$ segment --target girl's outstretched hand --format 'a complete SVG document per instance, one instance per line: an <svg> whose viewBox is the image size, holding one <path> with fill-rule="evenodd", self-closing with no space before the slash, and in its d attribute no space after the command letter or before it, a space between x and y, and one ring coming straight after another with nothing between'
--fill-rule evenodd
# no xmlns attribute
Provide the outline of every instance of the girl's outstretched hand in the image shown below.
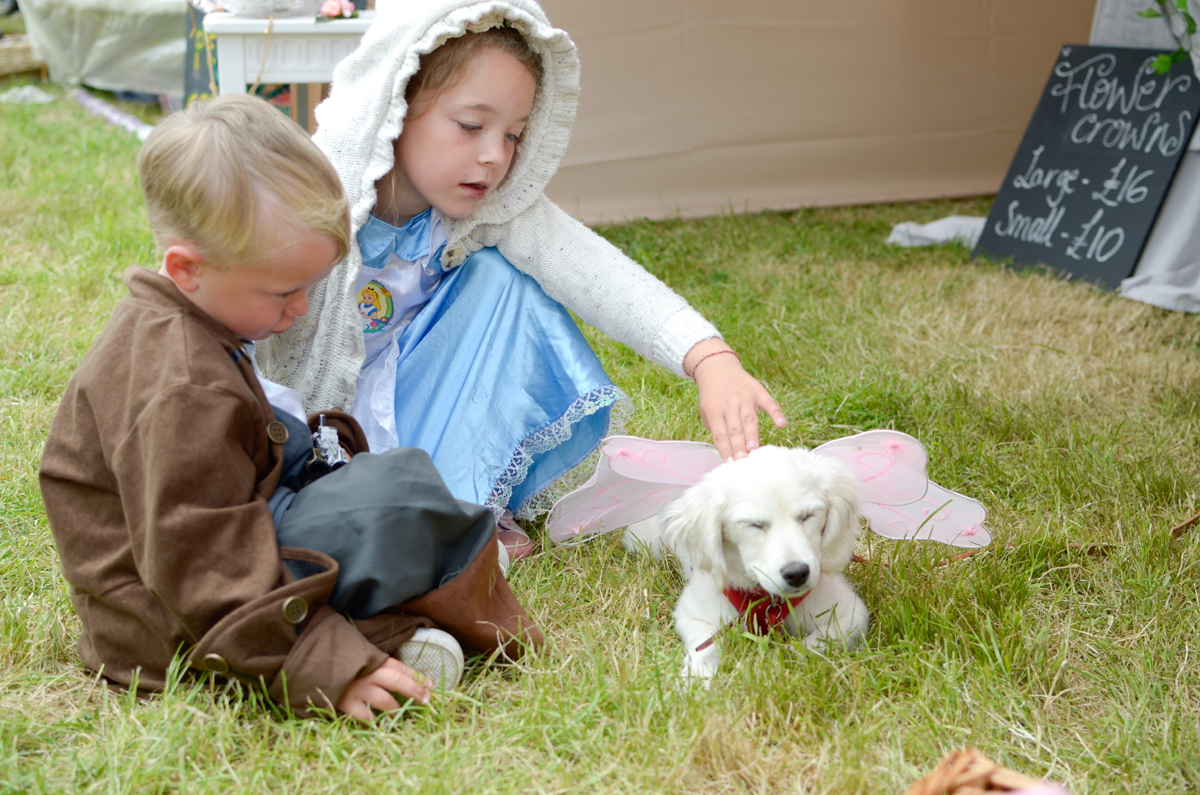
<svg viewBox="0 0 1200 795"><path fill-rule="evenodd" d="M766 411L779 429L786 425L786 418L777 403L760 383L743 369L739 359L725 342L717 337L695 344L684 359L684 371L696 381L699 392L699 407L702 420L713 436L713 440L723 460L728 461L743 457L759 445L758 410Z"/></svg>
<svg viewBox="0 0 1200 795"><path fill-rule="evenodd" d="M365 723L374 723L374 710L385 712L398 709L401 705L393 693L409 698L423 705L428 705L430 692L424 683L425 677L397 659L390 657L374 671L351 682L336 706L337 710Z"/></svg>

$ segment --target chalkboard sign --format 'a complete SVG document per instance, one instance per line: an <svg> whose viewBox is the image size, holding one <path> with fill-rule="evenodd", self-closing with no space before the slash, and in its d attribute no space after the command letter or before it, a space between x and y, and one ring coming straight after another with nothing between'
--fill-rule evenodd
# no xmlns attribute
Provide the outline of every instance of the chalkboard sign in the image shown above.
<svg viewBox="0 0 1200 795"><path fill-rule="evenodd" d="M1064 46L988 218L975 252L1021 265L1047 264L1073 276L1113 288L1133 272L1168 188L1189 141L1200 110L1200 86L1188 58L1160 76L1150 64L1161 52L1143 49L1070 45Z"/></svg>

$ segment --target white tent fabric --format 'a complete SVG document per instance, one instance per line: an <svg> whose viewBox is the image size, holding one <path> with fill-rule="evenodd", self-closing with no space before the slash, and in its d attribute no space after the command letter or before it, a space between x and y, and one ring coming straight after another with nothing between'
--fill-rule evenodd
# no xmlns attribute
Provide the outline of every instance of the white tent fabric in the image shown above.
<svg viewBox="0 0 1200 795"><path fill-rule="evenodd" d="M1200 313L1200 169L1200 127L1182 160L1133 275L1117 288L1120 295L1167 309ZM1144 47L1173 50L1179 45L1164 19L1142 19L1136 15L1148 5L1144 0L1097 0L1090 43L1097 45ZM1200 2L1190 0L1189 7L1192 15L1200 19ZM1200 76L1200 60L1193 53L1193 60Z"/></svg>
<svg viewBox="0 0 1200 795"><path fill-rule="evenodd" d="M36 56L48 65L51 78L56 81L85 84L102 89L182 96L183 88L187 0L21 0L21 8Z"/></svg>

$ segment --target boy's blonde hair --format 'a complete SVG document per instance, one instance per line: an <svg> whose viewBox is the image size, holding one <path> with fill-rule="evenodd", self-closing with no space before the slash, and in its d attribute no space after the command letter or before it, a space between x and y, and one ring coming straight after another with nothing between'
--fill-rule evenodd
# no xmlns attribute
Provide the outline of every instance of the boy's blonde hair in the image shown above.
<svg viewBox="0 0 1200 795"><path fill-rule="evenodd" d="M420 99L421 106L415 110L416 114L422 113L437 96L453 87L461 77L463 68L477 52L488 47L496 48L512 56L528 69L535 79L535 85L540 86L543 74L541 58L517 29L509 27L495 27L478 33L470 32L456 38L450 39L433 51L421 57L418 71L409 81L405 89L405 99L409 106L409 115L414 113L413 102Z"/></svg>
<svg viewBox="0 0 1200 795"><path fill-rule="evenodd" d="M161 247L166 248L173 241L186 241L196 246L207 262L220 269L243 264L264 253L264 248L279 243L260 233L271 216L298 228L326 234L337 243L340 260L349 250L349 212L343 188L333 165L300 127L264 100L250 95L226 95L203 101L165 118L147 139L138 156L138 169L152 232Z"/></svg>

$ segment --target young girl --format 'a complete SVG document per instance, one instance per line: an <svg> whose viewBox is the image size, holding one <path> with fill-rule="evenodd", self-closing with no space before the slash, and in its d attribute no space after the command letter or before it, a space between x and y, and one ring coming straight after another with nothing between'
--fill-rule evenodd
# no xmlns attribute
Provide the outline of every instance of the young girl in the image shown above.
<svg viewBox="0 0 1200 795"><path fill-rule="evenodd" d="M765 410L781 428L784 414L713 327L659 280L549 201L543 193L566 149L579 95L579 64L574 46L532 0L481 3L468 0L381 3L375 21L356 51L337 68L329 99L317 108L317 143L334 162L350 200L353 241L349 255L309 296L316 310L262 351L267 375L299 390L310 407L351 407L375 451L410 445L427 450L456 498L488 505L502 518L503 529L520 532L508 516L535 516L552 504L554 481L574 468L604 437L628 399L609 379L564 307L651 360L698 383L701 416L724 458L740 457L758 445L757 411ZM527 539L503 538L519 554Z"/></svg>

